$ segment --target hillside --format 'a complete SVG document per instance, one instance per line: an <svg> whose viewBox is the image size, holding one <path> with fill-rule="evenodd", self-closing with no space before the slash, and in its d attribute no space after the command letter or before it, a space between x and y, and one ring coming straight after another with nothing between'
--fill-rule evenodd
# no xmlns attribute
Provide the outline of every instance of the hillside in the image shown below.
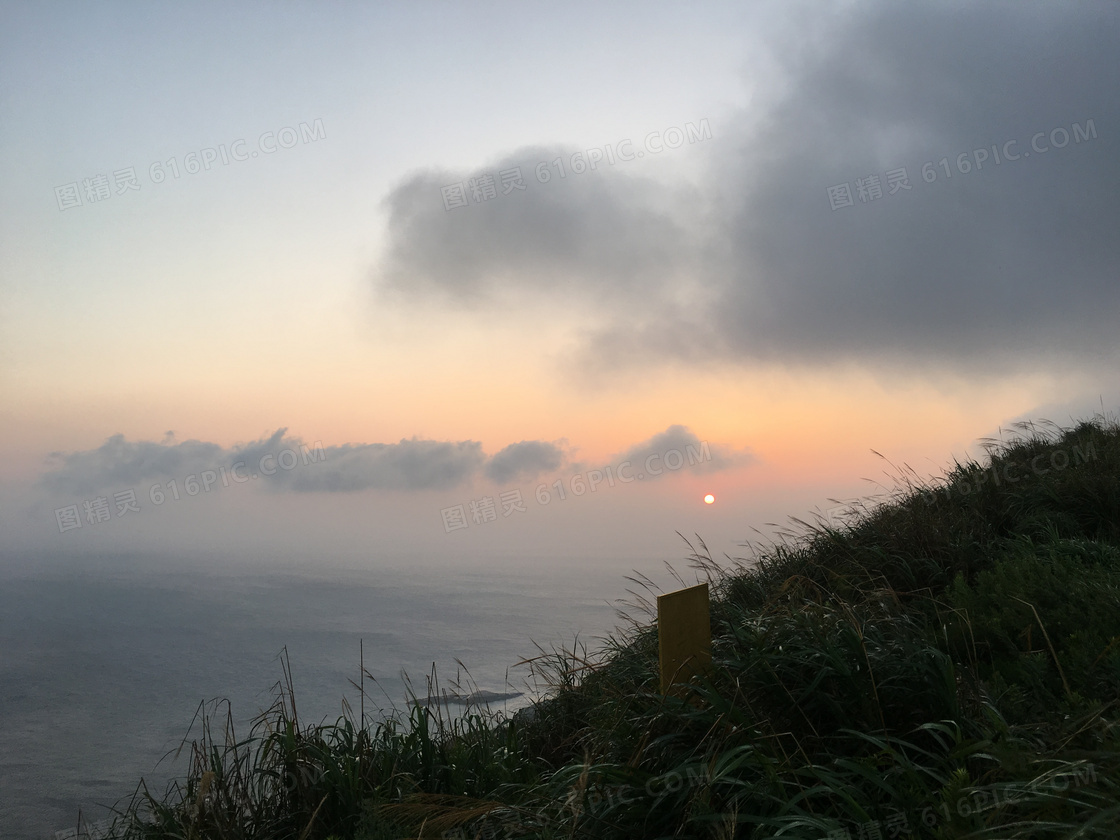
<svg viewBox="0 0 1120 840"><path fill-rule="evenodd" d="M553 650L530 661L535 674L555 687L532 710L511 720L475 707L453 720L420 703L392 721L351 715L330 726L303 726L295 712L290 683L247 740L209 728L195 742L191 775L161 796L142 787L115 832L124 837L384 840L403 837L790 838L1035 838L1120 837L1120 425L1099 417L1069 428L1022 426L1011 442L993 442L983 463L959 463L938 482L924 486L903 473L892 496L857 512L843 528L817 523L781 544L759 547L754 558L717 563L700 542L690 564L712 588L713 669L679 697L658 694L656 624L640 620L600 652Z"/></svg>

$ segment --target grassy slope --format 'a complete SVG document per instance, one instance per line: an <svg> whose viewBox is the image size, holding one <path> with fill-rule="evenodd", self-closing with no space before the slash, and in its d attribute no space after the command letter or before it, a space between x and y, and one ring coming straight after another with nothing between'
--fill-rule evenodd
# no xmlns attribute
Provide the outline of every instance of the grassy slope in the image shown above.
<svg viewBox="0 0 1120 840"><path fill-rule="evenodd" d="M1016 441L991 447L989 462L959 464L935 487L904 480L892 496L839 530L818 526L729 569L713 562L703 547L690 560L712 585L713 669L680 698L657 693L656 626L638 624L596 656L556 650L533 661L535 672L556 687L530 720L509 721L481 710L455 722L420 708L381 724L345 718L330 726L302 726L286 690L248 738L215 737L205 719L189 777L158 798L142 787L121 823L123 836L144 837L377 840L402 837L807 838L1119 837L1120 833L1120 735L1115 718L1120 698L1120 425L1100 418L1067 429L1024 427Z"/></svg>

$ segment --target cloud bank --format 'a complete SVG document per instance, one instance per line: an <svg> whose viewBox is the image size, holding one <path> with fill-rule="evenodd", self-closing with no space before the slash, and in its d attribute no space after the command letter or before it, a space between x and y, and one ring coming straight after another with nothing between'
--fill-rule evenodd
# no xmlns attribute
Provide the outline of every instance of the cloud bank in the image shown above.
<svg viewBox="0 0 1120 840"><path fill-rule="evenodd" d="M220 480L224 484L259 479L262 486L272 491L303 493L348 493L368 490L405 491L446 490L479 478L496 484L532 480L541 475L555 473L568 462L564 443L526 440L507 446L491 457L484 454L480 442L403 439L397 443L350 443L325 447L321 442L309 443L282 428L265 438L227 448L217 444L195 440L176 442L170 434L163 442L129 441L117 433L95 449L66 453L52 453L48 460L51 469L42 476L39 484L51 494L85 494L120 490L174 479L183 484L189 476L209 487ZM698 453L695 466L690 462L688 469L705 473L749 463L749 459L728 449L703 443L684 426L676 425L627 451L626 457L637 459L678 449L683 455L690 447Z"/></svg>
<svg viewBox="0 0 1120 840"><path fill-rule="evenodd" d="M678 151L706 155L706 174L696 183L666 188L617 165L542 184L534 181L532 164L574 151L560 146L523 149L490 162L475 173L435 171L413 174L388 195L389 248L372 275L379 292L401 306L439 306L469 312L483 306L516 309L529 300L546 300L575 325L579 365L598 368L661 363L822 366L844 362L883 367L934 367L972 374L1116 363L1119 345L1111 339L1120 306L1120 83L1120 4L866 2L821 16L813 36L778 33L770 39L784 94L711 125L715 142ZM528 181L525 191L446 211L440 186L518 165ZM829 189L846 183L852 203L836 202ZM906 169L906 185L887 175Z"/></svg>

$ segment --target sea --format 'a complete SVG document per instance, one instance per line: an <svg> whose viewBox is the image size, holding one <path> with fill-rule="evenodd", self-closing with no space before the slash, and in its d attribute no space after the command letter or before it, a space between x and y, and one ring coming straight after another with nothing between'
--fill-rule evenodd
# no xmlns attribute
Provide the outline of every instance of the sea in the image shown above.
<svg viewBox="0 0 1120 840"><path fill-rule="evenodd" d="M579 644L594 652L608 634L627 623L616 610L635 615L625 563L583 564L552 558L536 562L476 564L464 568L395 566L327 569L318 564L246 569L110 562L27 565L0 569L0 840L63 840L79 825L101 824L133 795L141 781L157 795L185 773L187 749L176 760L174 750L199 734L196 714L226 699L239 733L274 700L286 660L290 667L297 709L302 723L336 722L347 701L356 716L361 706L356 682L364 685L366 717L407 709L410 696L426 699L433 667L441 689L511 696L490 705L509 714L528 704L535 685L522 659Z"/></svg>

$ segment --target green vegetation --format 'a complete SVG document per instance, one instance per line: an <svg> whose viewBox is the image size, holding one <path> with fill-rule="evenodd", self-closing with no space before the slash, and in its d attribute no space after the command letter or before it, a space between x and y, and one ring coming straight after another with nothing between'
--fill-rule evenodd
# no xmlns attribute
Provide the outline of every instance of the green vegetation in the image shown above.
<svg viewBox="0 0 1120 840"><path fill-rule="evenodd" d="M1120 828L1120 425L1100 417L1069 428L1021 426L1011 443L990 442L985 462L959 464L932 486L904 471L888 497L864 506L844 527L815 524L755 552L752 559L715 563L701 541L689 562L712 585L713 669L679 697L658 694L656 626L637 620L599 652L554 650L529 661L534 674L553 686L528 714L508 719L479 708L453 720L421 706L380 723L346 715L333 725L303 725L297 717L289 678L274 707L240 740L228 720L217 740L205 715L186 779L158 799L142 786L117 825L120 836L193 840L387 840L407 837L674 838L1116 838Z"/></svg>

